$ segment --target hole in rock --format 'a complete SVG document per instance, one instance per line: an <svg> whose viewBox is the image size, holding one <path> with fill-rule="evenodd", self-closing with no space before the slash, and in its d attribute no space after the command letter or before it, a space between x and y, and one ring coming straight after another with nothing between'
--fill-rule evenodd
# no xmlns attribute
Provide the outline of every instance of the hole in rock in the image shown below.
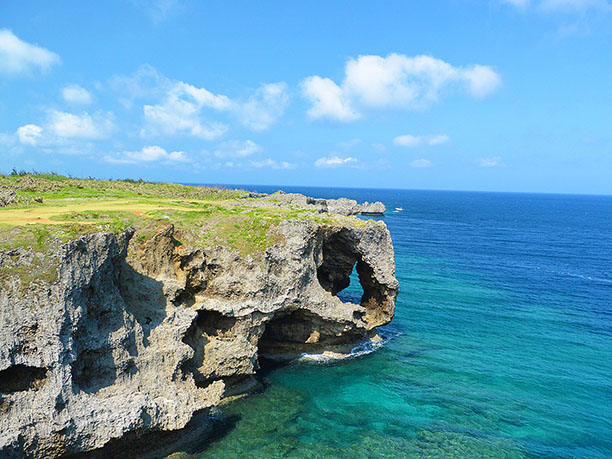
<svg viewBox="0 0 612 459"><path fill-rule="evenodd" d="M357 264L356 262L349 277L349 285L344 289L338 292L337 296L341 301L346 302L357 304L361 304L362 299L364 295L364 291L359 279L359 277L356 268Z"/></svg>
<svg viewBox="0 0 612 459"><path fill-rule="evenodd" d="M359 335L354 335L346 331L344 325L340 323L326 321L315 314L302 310L297 310L289 312L278 313L266 323L264 332L259 342L259 351L261 356L270 358L299 355L307 349L314 352L320 349L327 349L331 346L345 346L359 338Z"/></svg>
<svg viewBox="0 0 612 459"><path fill-rule="evenodd" d="M47 375L47 369L43 368L29 366L18 364L1 371L0 372L0 393L10 393L30 390L40 388L45 382Z"/></svg>
<svg viewBox="0 0 612 459"><path fill-rule="evenodd" d="M364 264L361 260L359 255L351 247L351 242L347 236L341 232L332 236L323 244L322 251L322 262L317 271L317 277L321 286L333 295L337 296L344 302L348 302L356 304L361 304L364 296L364 291L361 278L358 273Z"/></svg>

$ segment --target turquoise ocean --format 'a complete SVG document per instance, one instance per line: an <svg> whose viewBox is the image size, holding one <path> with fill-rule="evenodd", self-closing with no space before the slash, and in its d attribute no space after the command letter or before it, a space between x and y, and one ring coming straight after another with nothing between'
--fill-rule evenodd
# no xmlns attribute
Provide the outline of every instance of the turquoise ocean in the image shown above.
<svg viewBox="0 0 612 459"><path fill-rule="evenodd" d="M400 291L394 321L382 330L386 343L372 353L360 353L351 359L328 362L299 362L265 369L261 376L267 387L262 392L225 407L215 414L216 433L188 452L196 458L250 457L255 458L612 458L612 197L559 195L281 187L286 191L294 191L317 197L333 198L342 196L364 201L383 201L388 208L384 218L393 238ZM356 278L341 295L358 302L361 288ZM274 192L278 187L245 187L260 192Z"/></svg>

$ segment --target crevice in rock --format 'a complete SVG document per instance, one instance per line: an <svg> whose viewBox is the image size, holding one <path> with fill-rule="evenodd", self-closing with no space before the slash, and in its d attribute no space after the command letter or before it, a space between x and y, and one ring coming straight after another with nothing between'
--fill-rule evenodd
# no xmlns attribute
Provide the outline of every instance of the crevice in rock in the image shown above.
<svg viewBox="0 0 612 459"><path fill-rule="evenodd" d="M47 368L43 368L19 364L10 367L4 370L0 371L0 393L7 394L31 390L35 390L41 387L46 380L48 372Z"/></svg>

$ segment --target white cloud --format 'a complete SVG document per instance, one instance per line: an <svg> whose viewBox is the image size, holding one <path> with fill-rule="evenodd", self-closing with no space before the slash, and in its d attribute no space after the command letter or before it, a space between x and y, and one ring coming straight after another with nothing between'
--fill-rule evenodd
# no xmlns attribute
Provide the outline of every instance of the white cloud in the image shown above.
<svg viewBox="0 0 612 459"><path fill-rule="evenodd" d="M92 103L93 99L90 93L85 89L80 86L75 84L72 84L67 86L62 89L62 95L65 101L72 104L79 105L87 105Z"/></svg>
<svg viewBox="0 0 612 459"><path fill-rule="evenodd" d="M289 102L288 88L285 82L263 84L243 102L231 99L225 95L213 93L204 88L200 88L181 81L173 81L161 76L151 67L143 67L135 78L114 78L113 83L122 89L133 88L140 97L145 97L156 93L161 95L162 101L154 105L143 105L145 125L141 132L142 136L169 135L181 134L194 136L206 140L213 140L225 134L229 129L228 124L205 119L206 110L236 117L241 124L254 131L265 131L282 116ZM134 97L121 99L125 106L130 106ZM143 87L142 82L149 85Z"/></svg>
<svg viewBox="0 0 612 459"><path fill-rule="evenodd" d="M26 145L32 146L36 146L42 135L42 129L40 126L33 124L29 124L19 127L16 132L16 133L20 143Z"/></svg>
<svg viewBox="0 0 612 459"><path fill-rule="evenodd" d="M113 118L111 113L96 112L93 116L86 112L77 115L71 113L52 110L49 115L49 119L46 126L52 133L61 138L78 139L100 139L107 138L115 128L112 118Z"/></svg>
<svg viewBox="0 0 612 459"><path fill-rule="evenodd" d="M286 170L293 169L297 166L293 163L291 163L284 161L280 162L270 158L260 161L251 161L251 165L257 168L280 169Z"/></svg>
<svg viewBox="0 0 612 459"><path fill-rule="evenodd" d="M489 67L480 65L475 65L462 71L462 79L466 81L468 84L471 95L476 98L484 98L498 89L501 84L501 79L499 75Z"/></svg>
<svg viewBox="0 0 612 459"><path fill-rule="evenodd" d="M348 157L342 158L338 156L332 156L328 157L322 157L316 160L314 164L315 166L320 168L331 167L336 167L349 165L353 165L357 163L357 159L352 157Z"/></svg>
<svg viewBox="0 0 612 459"><path fill-rule="evenodd" d="M219 147L215 152L215 156L219 158L243 158L251 155L255 153L263 151L263 148L250 140L243 141L235 140L229 140L221 143Z"/></svg>
<svg viewBox="0 0 612 459"><path fill-rule="evenodd" d="M480 158L477 162L477 164L481 167L487 168L496 167L504 167L505 165L501 156L492 156L494 157L486 158Z"/></svg>
<svg viewBox="0 0 612 459"><path fill-rule="evenodd" d="M92 141L108 138L115 129L112 113L97 112L92 115L86 112L76 114L54 110L48 110L47 116L42 125L32 124L23 125L17 129L12 137L22 145L32 147L37 147L45 152L67 154L84 154L93 152L95 147Z"/></svg>
<svg viewBox="0 0 612 459"><path fill-rule="evenodd" d="M436 135L420 136L415 136L408 134L396 137L393 141L394 145L398 146L411 148L425 146L435 146L450 142L450 138L448 135L440 134Z"/></svg>
<svg viewBox="0 0 612 459"><path fill-rule="evenodd" d="M13 76L17 75L30 73L35 70L47 71L52 65L61 63L58 55L44 48L30 44L21 40L8 29L0 29L0 74L4 74Z"/></svg>
<svg viewBox="0 0 612 459"><path fill-rule="evenodd" d="M189 161L184 152L182 151L168 152L160 146L147 146L138 151L126 151L118 153L114 155L107 155L104 157L104 161L112 163L123 164L133 164L159 162L170 164L173 163L183 163Z"/></svg>
<svg viewBox="0 0 612 459"><path fill-rule="evenodd" d="M432 162L426 159L419 159L412 161L409 165L414 168L428 168L433 166Z"/></svg>
<svg viewBox="0 0 612 459"><path fill-rule="evenodd" d="M288 87L285 82L280 82L276 83L263 84L243 103L237 103L235 109L242 124L254 131L262 131L267 129L279 119L283 114L289 102Z"/></svg>
<svg viewBox="0 0 612 459"><path fill-rule="evenodd" d="M438 134L440 135L427 136L426 140L430 146L435 146L443 144L450 142L450 138L448 135L442 134Z"/></svg>
<svg viewBox="0 0 612 459"><path fill-rule="evenodd" d="M199 107L209 107L221 111L231 108L231 102L229 98L223 95L216 95L212 93L204 88L198 88L185 82L179 82L170 90L169 97L172 99L180 99L185 96L193 98L193 99Z"/></svg>
<svg viewBox="0 0 612 459"><path fill-rule="evenodd" d="M282 82L263 84L244 99L233 99L221 94L216 94L206 89L181 81L172 80L158 73L155 68L145 64L132 76L115 76L109 82L110 87L121 95L119 100L126 108L130 109L138 98L154 102L143 105L144 125L141 131L141 136L183 135L192 136L206 140L214 140L225 134L230 129L227 120L222 122L215 118L221 117L234 119L249 129L255 131L266 130L280 119L289 103L289 93L287 84Z"/></svg>
<svg viewBox="0 0 612 459"><path fill-rule="evenodd" d="M204 121L201 116L201 112L204 106L218 110L227 110L231 105L229 99L221 95L216 95L202 88L198 88L183 82L177 82L168 92L163 103L155 105L144 105L143 109L146 124L140 134L145 137L149 136L185 134L207 140L212 140L221 136L229 129L226 125L216 122Z"/></svg>
<svg viewBox="0 0 612 459"><path fill-rule="evenodd" d="M330 79L312 75L301 82L303 96L311 102L312 106L307 113L312 119L327 118L345 122L357 119L367 110L393 109L416 110L423 109L438 101L443 91L452 86L464 87L471 96L481 98L495 91L501 84L501 77L489 67L478 65L463 67L455 67L439 59L423 55L413 57L397 54L391 54L386 57L374 55L362 55L346 63L344 81L339 85Z"/></svg>
<svg viewBox="0 0 612 459"><path fill-rule="evenodd" d="M330 79L317 76L311 76L302 81L301 86L303 96L312 103L312 107L306 112L311 119L328 118L346 122L358 119L361 115L352 108L350 99L345 94L342 88Z"/></svg>
<svg viewBox="0 0 612 459"><path fill-rule="evenodd" d="M423 143L423 139L424 138L408 134L406 135L397 136L393 141L393 144L397 146L408 147L412 148L413 147L420 147Z"/></svg>

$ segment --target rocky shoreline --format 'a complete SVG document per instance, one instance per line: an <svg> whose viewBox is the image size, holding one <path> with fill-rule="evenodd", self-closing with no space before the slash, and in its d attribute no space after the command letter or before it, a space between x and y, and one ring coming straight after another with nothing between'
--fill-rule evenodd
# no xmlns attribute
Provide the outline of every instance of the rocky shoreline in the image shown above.
<svg viewBox="0 0 612 459"><path fill-rule="evenodd" d="M252 386L252 376L259 370L259 357L297 356L302 353L339 352L376 335L376 328L392 320L397 290L392 240L384 223L343 217L332 225L311 219L285 219L278 224L276 243L260 252L244 255L222 244L203 247L170 222L148 237L141 237L138 229L129 228L121 232L94 232L59 245L50 258L43 259L53 274L26 280L18 268L28 269L44 261L38 253L25 247L0 250L0 330L0 453L5 457L59 457L91 451L105 451L117 441L134 441L167 432L180 432L193 419ZM277 207L340 215L380 213L382 204L359 205L352 200L318 200L299 195L279 194L248 198L250 208ZM360 304L345 303L336 296L346 287L355 268L364 291Z"/></svg>

